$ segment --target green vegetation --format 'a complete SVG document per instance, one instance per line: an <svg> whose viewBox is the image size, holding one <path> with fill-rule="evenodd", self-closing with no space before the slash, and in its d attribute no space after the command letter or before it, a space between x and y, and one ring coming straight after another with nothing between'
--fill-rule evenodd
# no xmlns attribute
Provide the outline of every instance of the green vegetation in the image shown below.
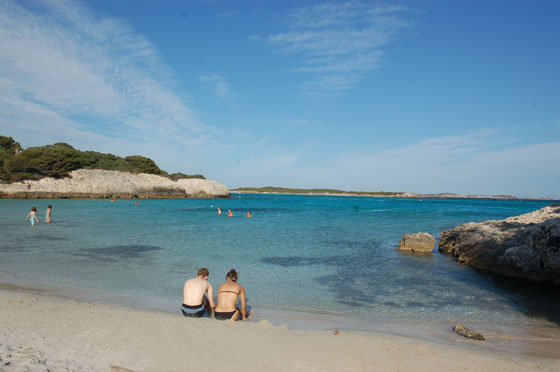
<svg viewBox="0 0 560 372"><path fill-rule="evenodd" d="M179 172L177 173L173 173L168 175L167 177L174 181L176 181L180 179L205 179L205 176L198 174L193 175L189 175Z"/></svg>
<svg viewBox="0 0 560 372"><path fill-rule="evenodd" d="M331 189L297 189L278 187L266 186L268 187L255 188L245 187L232 190L231 191L263 193L270 193L293 194L319 194L323 195L326 194L341 195L364 196L398 196L403 193L397 192L386 192L382 191L376 192L350 191L339 190Z"/></svg>
<svg viewBox="0 0 560 372"><path fill-rule="evenodd" d="M96 169L111 170L135 173L145 173L165 176L175 180L183 178L205 178L201 175L190 176L182 173L175 173L169 176L166 171L161 170L153 160L139 155L129 156L123 158L112 154L108 154L91 151L82 151L74 149L71 145L62 142L44 146L34 147L22 150L21 146L10 137L0 136L0 180L6 182L15 182L23 180L38 180L45 177L61 178L69 176L69 172L79 169ZM20 152L16 152L19 148Z"/></svg>
<svg viewBox="0 0 560 372"><path fill-rule="evenodd" d="M0 172L4 167L5 159L8 159L15 155L17 150L21 148L20 144L14 141L12 137L8 137L0 136Z"/></svg>

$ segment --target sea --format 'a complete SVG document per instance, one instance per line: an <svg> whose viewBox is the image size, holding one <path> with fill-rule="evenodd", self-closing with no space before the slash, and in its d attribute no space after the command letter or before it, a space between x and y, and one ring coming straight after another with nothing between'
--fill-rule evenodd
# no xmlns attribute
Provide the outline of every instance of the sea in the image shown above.
<svg viewBox="0 0 560 372"><path fill-rule="evenodd" d="M440 233L463 223L505 218L537 210L553 202L537 200L419 199L311 195L234 194L228 199L147 199L137 200L77 199L0 199L0 283L80 300L179 313L184 280L194 277L198 268L207 267L210 272L209 281L215 289L225 280L226 273L233 268L237 270L256 320L295 328L371 330L425 338L449 339L451 325L464 324L493 335L507 347L560 337L560 291L556 288L525 284L512 279L496 277L461 264L436 250ZM403 234L426 232L436 237L436 249L429 255L404 254L396 250ZM32 226L24 218L34 205L38 208L39 224ZM44 215L48 204L53 204L52 223L46 224ZM229 209L234 217L226 216Z"/></svg>

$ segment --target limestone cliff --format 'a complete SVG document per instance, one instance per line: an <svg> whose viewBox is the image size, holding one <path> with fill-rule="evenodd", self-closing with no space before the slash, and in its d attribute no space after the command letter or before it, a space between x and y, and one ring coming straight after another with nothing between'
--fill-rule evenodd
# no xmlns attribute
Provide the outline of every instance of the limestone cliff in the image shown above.
<svg viewBox="0 0 560 372"><path fill-rule="evenodd" d="M101 170L91 170L81 169L70 172L70 177L61 179L45 178L38 181L26 181L9 184L0 184L0 197L7 198L108 198L112 197L121 198L218 198L231 196L229 190L222 184L216 181L197 179L182 179L174 181L162 176L150 174L136 174L124 172Z"/></svg>
<svg viewBox="0 0 560 372"><path fill-rule="evenodd" d="M530 213L501 220L492 220L479 223L467 223L441 233L440 237L439 250L454 257L460 262L465 263L473 267L490 271L502 275L535 282L549 282L560 286L560 204L554 204Z"/></svg>

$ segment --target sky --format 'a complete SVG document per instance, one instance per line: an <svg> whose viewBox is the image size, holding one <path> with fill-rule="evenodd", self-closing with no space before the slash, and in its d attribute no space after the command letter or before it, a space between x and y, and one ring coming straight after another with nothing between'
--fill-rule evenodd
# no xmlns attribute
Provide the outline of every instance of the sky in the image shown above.
<svg viewBox="0 0 560 372"><path fill-rule="evenodd" d="M560 0L321 1L225 0L158 1L136 0L0 0L0 135L11 136L25 148L64 141L81 150L151 157L164 171L202 174L231 188L273 186L300 188L328 188L352 191L379 191L560 197Z"/></svg>

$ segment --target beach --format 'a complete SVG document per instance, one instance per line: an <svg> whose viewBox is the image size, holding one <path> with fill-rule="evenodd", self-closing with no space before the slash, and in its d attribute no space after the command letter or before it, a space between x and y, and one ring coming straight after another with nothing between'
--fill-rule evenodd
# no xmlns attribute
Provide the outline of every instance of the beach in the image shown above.
<svg viewBox="0 0 560 372"><path fill-rule="evenodd" d="M560 1L218 1L0 0L0 372L181 372L185 371L334 372L560 371L560 105L559 65Z"/></svg>
<svg viewBox="0 0 560 372"><path fill-rule="evenodd" d="M142 200L138 206L134 200L0 200L0 333L0 371L168 371L242 369L248 371L418 371L423 370L550 371L560 368L559 290L498 279L458 263L437 252L418 256L397 252L398 242L405 232L425 231L437 237L441 231L465 222L498 219L535 210L545 203L536 201L424 200L318 196L258 195L243 194L227 199ZM250 306L256 311L249 322L220 322L211 318L185 319L179 312L183 282L195 275L199 267L209 267L209 281L216 290L231 268L237 269ZM484 335L486 341L469 340L452 332L452 327L460 323ZM23 219L31 206L38 206L40 223L32 226ZM47 224L42 221L47 204L53 204L53 223ZM233 210L234 218L216 214L217 207ZM244 217L249 210L254 218Z"/></svg>
<svg viewBox="0 0 560 372"><path fill-rule="evenodd" d="M29 292L14 288L0 290L0 371L11 371L177 371L200 370L218 371L229 369L248 371L469 371L557 371L560 367L560 359L488 350L483 343L467 339L459 340L453 345L373 332L340 331L337 336L333 330L294 330L284 326L275 326L266 321L224 322L209 318L192 319L176 314L81 302L61 297Z"/></svg>

